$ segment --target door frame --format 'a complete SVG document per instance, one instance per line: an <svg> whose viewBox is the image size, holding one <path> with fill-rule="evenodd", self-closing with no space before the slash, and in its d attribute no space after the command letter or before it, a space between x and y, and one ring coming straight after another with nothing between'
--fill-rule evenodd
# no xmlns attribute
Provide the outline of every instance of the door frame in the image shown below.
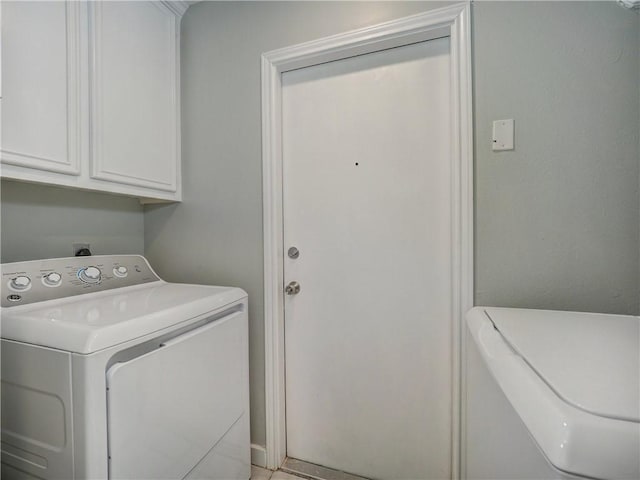
<svg viewBox="0 0 640 480"><path fill-rule="evenodd" d="M264 296L266 446L264 452L257 448L256 455L267 468L277 469L286 458L284 317L284 267L282 179L282 73L292 70L443 37L450 37L451 79L451 92L452 216L452 306L453 318L452 333L453 343L452 422L451 469L453 478L460 477L462 358L462 322L464 315L473 305L473 191L471 41L470 30L470 4L465 2L361 29L264 53L262 57L262 142L263 174Z"/></svg>

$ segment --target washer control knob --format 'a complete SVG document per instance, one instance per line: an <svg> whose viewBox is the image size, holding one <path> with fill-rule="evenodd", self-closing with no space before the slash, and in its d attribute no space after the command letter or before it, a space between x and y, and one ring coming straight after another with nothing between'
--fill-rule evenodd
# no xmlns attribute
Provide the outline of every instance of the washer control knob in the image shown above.
<svg viewBox="0 0 640 480"><path fill-rule="evenodd" d="M98 268L93 266L89 266L79 271L78 275L81 280L86 283L90 283L95 284L100 282L101 278L101 272Z"/></svg>
<svg viewBox="0 0 640 480"><path fill-rule="evenodd" d="M127 276L128 275L128 271L127 267L123 266L117 266L119 267L114 267L113 272L116 277L123 278Z"/></svg>
<svg viewBox="0 0 640 480"><path fill-rule="evenodd" d="M48 274L43 277L43 283L47 286L49 286L56 287L61 285L62 277L59 273L55 272L53 272Z"/></svg>
<svg viewBox="0 0 640 480"><path fill-rule="evenodd" d="M10 288L16 291L23 291L28 290L31 286L31 279L26 276L18 276L10 280Z"/></svg>

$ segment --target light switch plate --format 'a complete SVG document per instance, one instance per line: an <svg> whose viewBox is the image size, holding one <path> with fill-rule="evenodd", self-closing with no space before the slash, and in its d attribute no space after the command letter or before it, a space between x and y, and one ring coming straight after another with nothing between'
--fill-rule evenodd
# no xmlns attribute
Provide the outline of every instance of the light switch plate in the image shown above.
<svg viewBox="0 0 640 480"><path fill-rule="evenodd" d="M492 149L495 151L514 150L514 119L506 119L502 120L497 120L493 122L493 128Z"/></svg>

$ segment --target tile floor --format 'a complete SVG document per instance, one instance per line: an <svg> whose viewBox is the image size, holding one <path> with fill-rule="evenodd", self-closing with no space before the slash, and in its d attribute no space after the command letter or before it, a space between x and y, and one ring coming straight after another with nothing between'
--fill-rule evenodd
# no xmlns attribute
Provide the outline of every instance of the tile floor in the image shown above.
<svg viewBox="0 0 640 480"><path fill-rule="evenodd" d="M305 477L299 477L289 473L281 471L273 471L258 467L252 465L251 480L299 480Z"/></svg>

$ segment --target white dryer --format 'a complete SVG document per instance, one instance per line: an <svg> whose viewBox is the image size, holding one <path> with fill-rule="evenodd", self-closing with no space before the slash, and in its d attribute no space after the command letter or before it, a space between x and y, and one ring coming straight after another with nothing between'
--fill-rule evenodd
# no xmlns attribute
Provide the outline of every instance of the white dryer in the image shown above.
<svg viewBox="0 0 640 480"><path fill-rule="evenodd" d="M237 288L174 284L161 281L143 257L129 255L80 257L2 264L1 369L2 427L2 479L245 479L250 478L247 312L247 293Z"/></svg>
<svg viewBox="0 0 640 480"><path fill-rule="evenodd" d="M574 478L605 479L640 479L640 318L631 316L484 307L475 307L467 315L468 330L466 364L466 479L557 479Z"/></svg>

